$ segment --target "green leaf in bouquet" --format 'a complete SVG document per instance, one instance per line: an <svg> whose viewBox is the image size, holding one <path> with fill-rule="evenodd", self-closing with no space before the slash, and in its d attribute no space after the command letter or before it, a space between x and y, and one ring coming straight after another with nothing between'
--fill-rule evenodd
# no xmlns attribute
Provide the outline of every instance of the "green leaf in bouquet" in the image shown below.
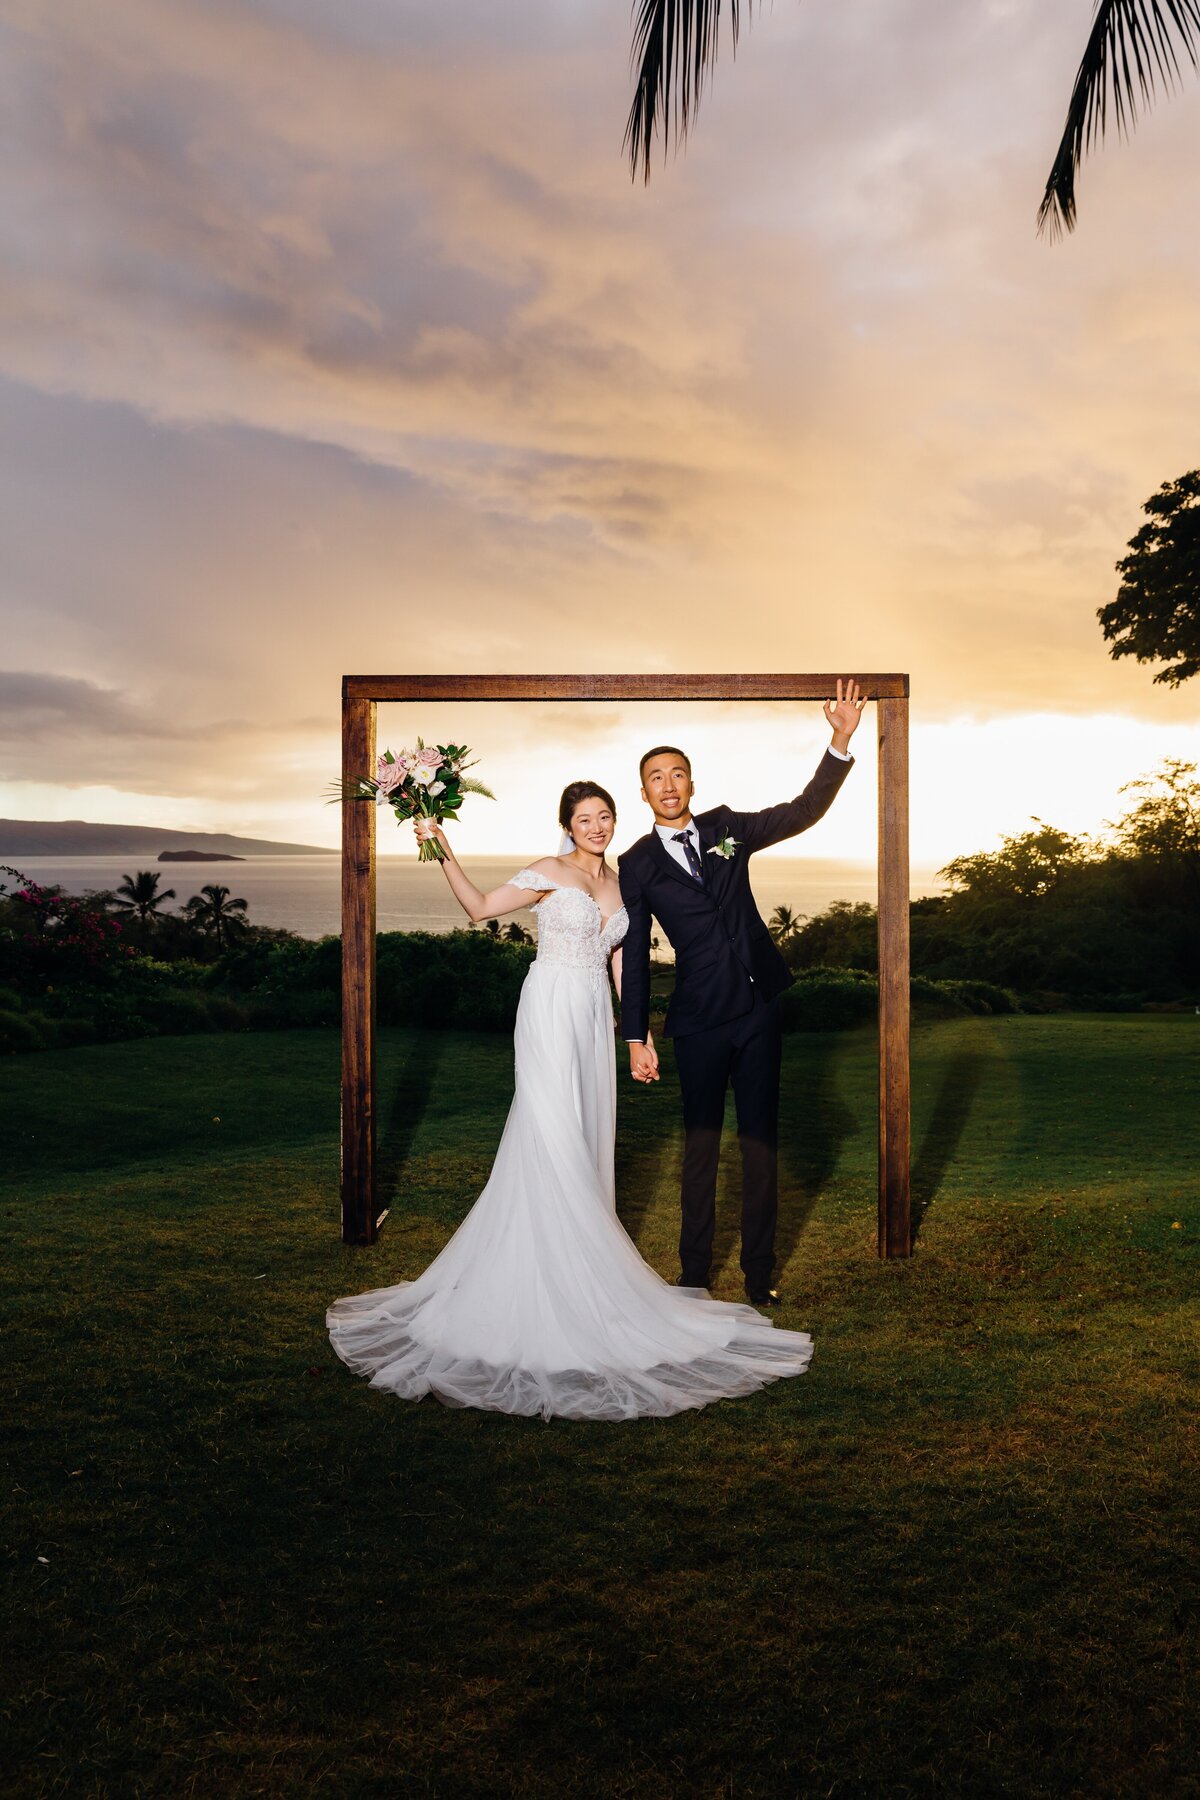
<svg viewBox="0 0 1200 1800"><path fill-rule="evenodd" d="M459 776L458 785L463 793L474 793L495 800L495 795L486 785L476 779Z"/></svg>

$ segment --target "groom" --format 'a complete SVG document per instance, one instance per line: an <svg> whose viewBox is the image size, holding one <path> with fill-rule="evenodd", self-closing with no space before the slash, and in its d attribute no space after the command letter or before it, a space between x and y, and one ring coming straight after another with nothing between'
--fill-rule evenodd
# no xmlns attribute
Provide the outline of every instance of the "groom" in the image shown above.
<svg viewBox="0 0 1200 1800"><path fill-rule="evenodd" d="M622 955L621 1018L634 1080L647 1083L658 1080L658 1057L649 1041L650 927L653 914L676 951L676 981L663 1029L673 1040L683 1102L685 1133L681 1195L680 1286L708 1287L715 1221L716 1179L727 1086L733 1085L743 1174L741 1266L749 1299L756 1305L779 1305L782 1297L771 1285L777 1205L777 1129L781 1051L780 996L793 980L754 904L748 879L751 854L805 831L826 813L854 761L847 749L865 702L855 682L838 679L836 699L823 703L834 737L811 781L796 799L758 812L740 813L722 805L695 816L690 807L694 787L687 755L672 746L657 746L640 761L641 793L653 813L654 828L619 858L620 887L629 922Z"/></svg>

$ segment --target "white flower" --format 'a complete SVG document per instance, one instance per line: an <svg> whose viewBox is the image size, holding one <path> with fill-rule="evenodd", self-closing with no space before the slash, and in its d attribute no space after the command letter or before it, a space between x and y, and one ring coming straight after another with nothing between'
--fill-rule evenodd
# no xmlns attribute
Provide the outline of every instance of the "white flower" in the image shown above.
<svg viewBox="0 0 1200 1800"><path fill-rule="evenodd" d="M418 763L410 772L410 779L415 783L422 786L427 785L433 780L436 770L423 763Z"/></svg>
<svg viewBox="0 0 1200 1800"><path fill-rule="evenodd" d="M430 796L436 796L445 790L445 783L441 781L434 781L428 787L428 792Z"/></svg>
<svg viewBox="0 0 1200 1800"><path fill-rule="evenodd" d="M718 844L711 847L707 854L721 855L726 861L732 858L740 841L727 834Z"/></svg>

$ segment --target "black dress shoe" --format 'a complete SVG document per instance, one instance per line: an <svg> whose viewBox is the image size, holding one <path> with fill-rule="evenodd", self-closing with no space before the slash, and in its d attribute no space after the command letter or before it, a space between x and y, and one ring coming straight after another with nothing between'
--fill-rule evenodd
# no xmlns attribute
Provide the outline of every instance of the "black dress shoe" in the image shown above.
<svg viewBox="0 0 1200 1800"><path fill-rule="evenodd" d="M710 1279L706 1278L702 1281L693 1281L682 1275L676 1278L675 1285L688 1288L698 1288L708 1291Z"/></svg>
<svg viewBox="0 0 1200 1800"><path fill-rule="evenodd" d="M760 1290L747 1288L748 1299L751 1304L756 1306L779 1307L782 1303L782 1296L779 1290L773 1288Z"/></svg>

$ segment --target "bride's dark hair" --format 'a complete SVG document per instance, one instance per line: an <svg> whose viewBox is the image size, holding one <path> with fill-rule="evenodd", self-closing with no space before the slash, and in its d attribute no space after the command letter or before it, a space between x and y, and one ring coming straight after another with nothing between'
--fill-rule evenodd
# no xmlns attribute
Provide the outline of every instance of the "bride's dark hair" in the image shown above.
<svg viewBox="0 0 1200 1800"><path fill-rule="evenodd" d="M563 833L570 834L570 823L576 809L585 799L596 797L603 801L616 820L616 807L611 795L598 783L587 781L577 781L568 785L563 791L560 802L558 818Z"/></svg>

